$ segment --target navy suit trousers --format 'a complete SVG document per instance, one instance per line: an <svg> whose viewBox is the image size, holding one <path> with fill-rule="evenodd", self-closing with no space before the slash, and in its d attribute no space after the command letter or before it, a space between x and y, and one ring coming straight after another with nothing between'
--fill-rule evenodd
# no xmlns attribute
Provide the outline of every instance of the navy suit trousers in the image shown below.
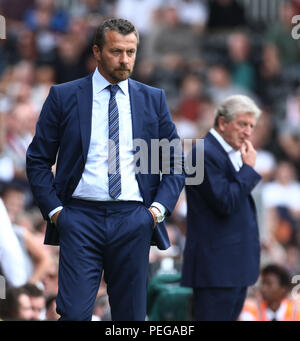
<svg viewBox="0 0 300 341"><path fill-rule="evenodd" d="M206 288L194 288L194 313L196 321L236 321L238 318L243 307L247 292L247 287L208 287Z"/></svg>
<svg viewBox="0 0 300 341"><path fill-rule="evenodd" d="M131 321L144 320L146 315L146 293L150 244L153 231L153 218L151 214L143 203L134 201L102 202L95 202L76 199L72 199L63 209L59 215L57 223L60 239L59 277L58 281L59 287L57 299L57 311L61 316L60 320L91 320L95 300L99 287L103 271L110 303L112 319L116 321Z"/></svg>

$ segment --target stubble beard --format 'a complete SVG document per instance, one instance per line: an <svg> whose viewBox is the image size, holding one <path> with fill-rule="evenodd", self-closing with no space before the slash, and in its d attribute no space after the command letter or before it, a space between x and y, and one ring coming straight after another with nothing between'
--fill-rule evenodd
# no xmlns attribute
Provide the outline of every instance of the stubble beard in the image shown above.
<svg viewBox="0 0 300 341"><path fill-rule="evenodd" d="M109 73L108 73L111 78L117 82L123 81L127 79L131 76L132 72L132 70L126 69L122 70L118 69L119 70L114 70Z"/></svg>
<svg viewBox="0 0 300 341"><path fill-rule="evenodd" d="M117 83L125 80L127 79L132 75L134 64L131 69L127 68L126 67L121 65L116 69L111 70L107 65L106 63L102 61L102 63L100 63L101 67L105 74L107 74L110 78L112 80L116 82Z"/></svg>

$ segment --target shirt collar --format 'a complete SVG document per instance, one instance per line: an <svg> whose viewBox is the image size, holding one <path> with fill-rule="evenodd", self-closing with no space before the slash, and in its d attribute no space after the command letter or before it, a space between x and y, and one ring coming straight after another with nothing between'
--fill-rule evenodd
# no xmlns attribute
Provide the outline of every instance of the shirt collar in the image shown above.
<svg viewBox="0 0 300 341"><path fill-rule="evenodd" d="M93 90L95 94L98 94L108 86L110 85L109 81L104 78L99 71L97 67L93 75ZM125 96L126 94L126 97L129 93L128 88L128 79L125 80L120 82L119 81L118 85L122 91Z"/></svg>
<svg viewBox="0 0 300 341"><path fill-rule="evenodd" d="M213 128L212 129L211 127L210 132L217 140L221 145L226 152L228 153L235 152L235 151L232 146L230 146L218 132Z"/></svg>

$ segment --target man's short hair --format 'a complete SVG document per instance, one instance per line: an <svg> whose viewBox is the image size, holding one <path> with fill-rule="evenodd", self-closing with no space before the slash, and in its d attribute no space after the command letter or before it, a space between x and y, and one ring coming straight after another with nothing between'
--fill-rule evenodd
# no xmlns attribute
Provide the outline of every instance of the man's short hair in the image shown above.
<svg viewBox="0 0 300 341"><path fill-rule="evenodd" d="M42 290L34 284L30 283L27 283L22 286L22 287L30 297L39 297L44 296L44 294L43 290Z"/></svg>
<svg viewBox="0 0 300 341"><path fill-rule="evenodd" d="M289 272L283 267L275 264L271 264L266 266L261 270L261 275L266 275L271 274L276 276L277 277L281 287L291 288L291 280Z"/></svg>
<svg viewBox="0 0 300 341"><path fill-rule="evenodd" d="M127 35L131 33L135 34L137 38L137 42L139 43L139 35L137 30L133 24L129 21L128 20L119 18L119 19L112 18L112 19L105 20L98 28L95 35L94 44L98 46L101 51L106 41L106 33L111 30L115 31L123 35Z"/></svg>
<svg viewBox="0 0 300 341"><path fill-rule="evenodd" d="M13 320L20 319L19 312L19 305L20 307L19 299L22 294L28 295L27 291L22 287L9 287L6 291L6 299L2 300L0 300L0 319L7 320Z"/></svg>
<svg viewBox="0 0 300 341"><path fill-rule="evenodd" d="M218 128L218 123L219 117L223 116L226 120L228 122L234 119L238 113L253 114L257 119L261 116L261 111L252 99L247 96L243 95L233 95L225 99L225 101L220 104L217 109L214 126Z"/></svg>

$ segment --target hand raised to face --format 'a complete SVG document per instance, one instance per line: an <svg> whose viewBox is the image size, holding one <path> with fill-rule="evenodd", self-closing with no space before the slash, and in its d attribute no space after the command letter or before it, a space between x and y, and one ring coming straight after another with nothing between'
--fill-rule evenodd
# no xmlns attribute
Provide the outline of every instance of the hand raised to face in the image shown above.
<svg viewBox="0 0 300 341"><path fill-rule="evenodd" d="M254 168L256 160L257 153L252 144L249 140L245 140L240 149L243 162L248 165Z"/></svg>

